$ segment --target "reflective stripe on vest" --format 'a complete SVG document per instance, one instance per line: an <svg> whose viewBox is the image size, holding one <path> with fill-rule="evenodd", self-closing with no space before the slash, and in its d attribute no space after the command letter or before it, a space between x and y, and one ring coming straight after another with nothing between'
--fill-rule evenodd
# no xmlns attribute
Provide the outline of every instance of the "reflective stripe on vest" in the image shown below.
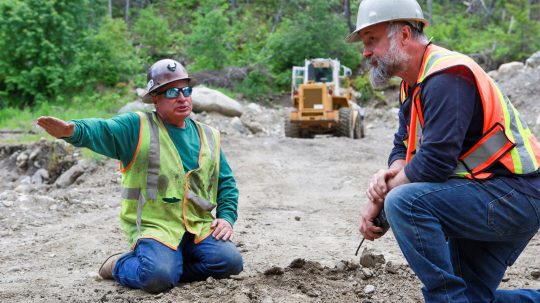
<svg viewBox="0 0 540 303"><path fill-rule="evenodd" d="M424 120L421 108L421 90L423 81L433 74L455 67L465 67L473 74L483 107L484 115L483 136L475 145L459 157L459 162L455 171L454 176L481 179L489 178L491 174L484 171L497 161L505 165L513 174L528 174L538 171L540 159L540 147L529 129L521 119L517 111L493 80L471 59L461 54L444 49L434 45L428 45L421 68L410 100L411 104L410 123L408 127L407 152L406 163L410 161L421 144L422 132ZM400 92L400 103L406 102L409 86L402 81Z"/></svg>

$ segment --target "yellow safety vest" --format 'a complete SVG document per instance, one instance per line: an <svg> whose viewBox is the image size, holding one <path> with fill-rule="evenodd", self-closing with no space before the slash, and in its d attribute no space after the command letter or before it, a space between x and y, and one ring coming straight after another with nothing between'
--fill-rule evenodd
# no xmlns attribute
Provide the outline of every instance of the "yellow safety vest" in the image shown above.
<svg viewBox="0 0 540 303"><path fill-rule="evenodd" d="M121 167L122 177L122 207L120 217L121 225L131 245L135 246L139 238L152 238L176 250L186 230L195 235L195 243L199 243L213 232L210 226L214 218L211 212L217 204L218 182L219 174L220 138L219 131L201 123L194 121L201 141L198 162L198 168L185 173L180 156L163 123L158 115L154 113L138 113L140 117L140 128L138 145L131 162L125 168Z"/></svg>

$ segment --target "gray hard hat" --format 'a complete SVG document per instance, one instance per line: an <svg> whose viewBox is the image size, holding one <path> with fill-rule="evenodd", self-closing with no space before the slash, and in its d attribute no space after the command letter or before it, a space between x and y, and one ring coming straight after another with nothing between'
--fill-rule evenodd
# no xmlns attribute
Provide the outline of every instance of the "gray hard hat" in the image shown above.
<svg viewBox="0 0 540 303"><path fill-rule="evenodd" d="M428 26L428 21L424 18L422 10L420 6L416 0L362 0L359 5L356 28L346 39L349 43L355 42L360 40L359 33L361 30L369 26L385 22L396 21L421 22L423 26Z"/></svg>
<svg viewBox="0 0 540 303"><path fill-rule="evenodd" d="M161 87L169 83L180 80L191 80L187 72L183 65L177 61L172 59L162 59L153 64L148 71L147 76L147 81L146 92L143 97L143 102L148 103L152 103L151 97L151 93L157 90Z"/></svg>

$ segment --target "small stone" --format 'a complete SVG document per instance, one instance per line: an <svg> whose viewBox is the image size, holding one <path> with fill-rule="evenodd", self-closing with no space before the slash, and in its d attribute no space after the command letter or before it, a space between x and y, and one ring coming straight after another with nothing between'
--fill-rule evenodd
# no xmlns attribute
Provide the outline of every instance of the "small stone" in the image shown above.
<svg viewBox="0 0 540 303"><path fill-rule="evenodd" d="M540 270L536 269L531 272L531 276L536 279L540 278Z"/></svg>
<svg viewBox="0 0 540 303"><path fill-rule="evenodd" d="M272 298L273 297L267 296L263 298L261 302L262 303L272 303L274 302Z"/></svg>
<svg viewBox="0 0 540 303"><path fill-rule="evenodd" d="M301 217L297 216L296 216L293 218L297 221L300 221L301 219Z"/></svg>
<svg viewBox="0 0 540 303"><path fill-rule="evenodd" d="M364 293L366 294L370 294L375 292L375 286L371 285L367 285L364 289Z"/></svg>
<svg viewBox="0 0 540 303"><path fill-rule="evenodd" d="M264 271L264 275L267 276L283 275L284 273L284 272L283 268L276 266L274 266Z"/></svg>
<svg viewBox="0 0 540 303"><path fill-rule="evenodd" d="M214 283L215 281L216 280L212 277L208 277L206 280L207 283Z"/></svg>
<svg viewBox="0 0 540 303"><path fill-rule="evenodd" d="M385 271L386 269L386 272L394 274L398 273L399 267L394 264L390 261L386 264Z"/></svg>
<svg viewBox="0 0 540 303"><path fill-rule="evenodd" d="M376 266L378 264L384 264L385 260L384 255L375 253L371 250L365 249L363 251L360 259L360 263L362 266L371 268Z"/></svg>
<svg viewBox="0 0 540 303"><path fill-rule="evenodd" d="M291 268L302 268L306 263L306 261L305 260L301 258L297 258L292 261L288 267Z"/></svg>
<svg viewBox="0 0 540 303"><path fill-rule="evenodd" d="M14 202L13 204L13 201L9 200L6 200L2 201L2 203L5 207L9 207L13 206Z"/></svg>
<svg viewBox="0 0 540 303"><path fill-rule="evenodd" d="M367 279L373 277L373 272L368 268L362 268L362 272L365 278Z"/></svg>

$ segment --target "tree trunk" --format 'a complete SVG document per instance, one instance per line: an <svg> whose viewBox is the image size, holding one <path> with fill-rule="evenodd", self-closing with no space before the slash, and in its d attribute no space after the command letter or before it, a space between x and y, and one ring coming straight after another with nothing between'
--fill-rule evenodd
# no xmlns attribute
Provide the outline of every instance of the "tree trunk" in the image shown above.
<svg viewBox="0 0 540 303"><path fill-rule="evenodd" d="M125 22L128 23L129 19L129 14L130 0L126 0L125 7Z"/></svg>
<svg viewBox="0 0 540 303"><path fill-rule="evenodd" d="M433 13L432 0L427 0L428 12L428 19L430 26L433 26L433 22L432 15Z"/></svg>
<svg viewBox="0 0 540 303"><path fill-rule="evenodd" d="M108 8L109 16L112 20L112 0L108 0Z"/></svg>
<svg viewBox="0 0 540 303"><path fill-rule="evenodd" d="M281 0L279 6L278 10L274 16L273 24L272 26L271 33L275 32L276 29L281 19L282 14L283 12L284 2L286 1L282 0Z"/></svg>
<svg viewBox="0 0 540 303"><path fill-rule="evenodd" d="M350 4L350 0L344 0L344 12L345 20L349 29L349 32L352 33L355 29L351 21L351 15Z"/></svg>
<svg viewBox="0 0 540 303"><path fill-rule="evenodd" d="M231 0L231 11L232 11L236 10L237 6L237 0Z"/></svg>

